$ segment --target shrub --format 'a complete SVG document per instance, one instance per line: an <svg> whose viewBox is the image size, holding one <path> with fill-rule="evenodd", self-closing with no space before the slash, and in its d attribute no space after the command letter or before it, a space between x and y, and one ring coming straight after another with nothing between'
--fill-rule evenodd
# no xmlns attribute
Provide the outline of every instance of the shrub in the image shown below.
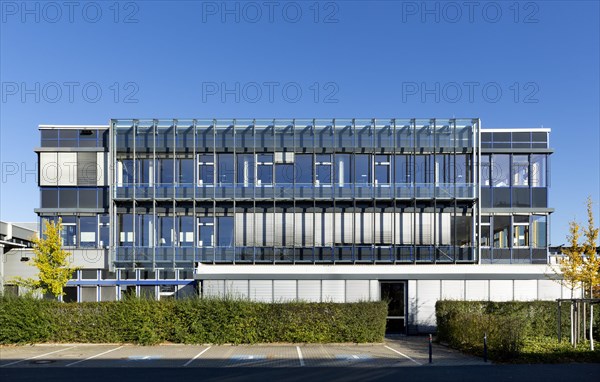
<svg viewBox="0 0 600 382"><path fill-rule="evenodd" d="M274 342L379 342L383 340L388 306L383 302L362 302L345 304L296 302L270 304L237 299L203 299L197 298L155 301L146 299L130 298L116 302L80 303L64 303L26 298L2 298L0 314L0 343L69 342L157 344L166 341L181 343L223 343L246 344Z"/></svg>
<svg viewBox="0 0 600 382"><path fill-rule="evenodd" d="M562 349L557 340L558 323L557 302L545 301L520 302L442 301L438 301L436 305L437 337L439 341L447 343L452 347L474 354L483 354L483 335L487 332L489 357L498 360L513 359L532 349L532 344L556 341L556 348ZM570 305L563 302L561 309L561 324L563 339L568 337L570 326ZM600 309L595 308L595 326L600 326Z"/></svg>

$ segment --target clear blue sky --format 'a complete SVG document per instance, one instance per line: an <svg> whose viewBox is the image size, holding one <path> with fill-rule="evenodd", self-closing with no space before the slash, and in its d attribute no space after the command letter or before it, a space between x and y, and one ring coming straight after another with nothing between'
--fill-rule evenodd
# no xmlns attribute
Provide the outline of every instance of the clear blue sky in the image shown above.
<svg viewBox="0 0 600 382"><path fill-rule="evenodd" d="M349 1L327 2L228 2L225 9L221 2L170 2L148 1L126 2L75 2L72 6L59 2L2 2L0 48L2 93L0 122L2 175L0 219L11 221L33 221L40 200L35 176L30 173L37 161L33 149L39 145L38 124L106 124L110 118L330 117L422 117L480 117L484 127L552 127L551 192L550 205L556 209L551 222L551 244L564 244L568 219L585 219L585 198L589 195L600 202L599 40L600 20L599 2L591 1L479 2L470 7L462 2L397 2ZM596 203L597 223L600 214Z"/></svg>

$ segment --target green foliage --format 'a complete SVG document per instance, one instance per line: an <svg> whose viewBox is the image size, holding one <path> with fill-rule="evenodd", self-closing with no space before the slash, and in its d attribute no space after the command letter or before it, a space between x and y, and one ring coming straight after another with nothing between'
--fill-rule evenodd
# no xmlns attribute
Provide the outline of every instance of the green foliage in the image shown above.
<svg viewBox="0 0 600 382"><path fill-rule="evenodd" d="M536 344L557 343L552 349L566 349L563 344L568 346L568 337L570 330L570 306L567 302L561 305L561 325L563 336L563 343L559 345L557 340L558 322L557 303L549 301L516 302L447 301L437 301L436 306L437 330L437 339L441 342L447 343L452 347L469 353L483 355L483 335L487 333L489 355L491 359L500 360L535 359L533 354ZM594 314L595 318L594 327L600 326L600 313L596 307Z"/></svg>
<svg viewBox="0 0 600 382"><path fill-rule="evenodd" d="M82 303L66 303L28 298L14 298L2 297L0 301L0 344L45 342L133 343L149 345L167 341L178 343L248 344L278 342L312 343L327 342L381 342L384 336L387 308L386 302L362 302L345 304L296 302L271 304L234 299L201 299L197 298L155 301L147 299L131 298L116 302Z"/></svg>
<svg viewBox="0 0 600 382"><path fill-rule="evenodd" d="M73 273L78 268L70 267L68 259L70 253L62 249L62 242L61 238L62 226L62 222L60 219L57 223L46 221L44 238L33 238L34 245L33 250L35 254L32 265L39 270L37 279L24 279L19 277L15 279L16 283L31 290L40 290L44 294L49 293L56 297L64 295L63 289L71 278Z"/></svg>
<svg viewBox="0 0 600 382"><path fill-rule="evenodd" d="M587 198L587 226L582 228L579 223L575 221L571 221L569 227L569 234L567 238L570 245L562 250L563 256L559 262L559 267L562 278L562 283L571 289L578 287L582 287L587 296L593 298L595 289L600 289L600 256L597 256L596 251L600 229L595 226L593 212L593 203L591 197ZM582 235L584 239L583 243L579 242Z"/></svg>
<svg viewBox="0 0 600 382"><path fill-rule="evenodd" d="M57 308L58 301L42 300L36 299L32 297L24 297L2 296L0 299L0 344L13 343L28 343L49 341L52 337L54 329L53 314L53 310Z"/></svg>

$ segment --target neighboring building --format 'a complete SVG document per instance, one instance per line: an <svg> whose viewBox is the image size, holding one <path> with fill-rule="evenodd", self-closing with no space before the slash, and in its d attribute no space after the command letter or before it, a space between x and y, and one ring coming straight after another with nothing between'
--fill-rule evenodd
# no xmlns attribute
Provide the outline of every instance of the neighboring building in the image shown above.
<svg viewBox="0 0 600 382"><path fill-rule="evenodd" d="M265 301L296 299L323 301L351 301L386 298L391 300L389 330L426 330L435 325L434 304L439 298L490 300L552 299L562 297L562 287L548 278L548 222L552 209L548 207L549 129L481 129L479 119L223 120L135 120L111 120L110 126L40 126L42 139L39 154L41 205L36 211L42 220L63 218L65 246L73 253L75 264L84 267L69 284L67 301L114 300L129 292L161 298L200 293L205 296L230 295Z"/></svg>
<svg viewBox="0 0 600 382"><path fill-rule="evenodd" d="M30 269L23 269L26 262L30 260L31 252L30 248L34 245L32 241L37 234L37 223L12 223L0 221L0 293L18 295L18 287L12 282L12 278L17 275L22 276L29 273Z"/></svg>

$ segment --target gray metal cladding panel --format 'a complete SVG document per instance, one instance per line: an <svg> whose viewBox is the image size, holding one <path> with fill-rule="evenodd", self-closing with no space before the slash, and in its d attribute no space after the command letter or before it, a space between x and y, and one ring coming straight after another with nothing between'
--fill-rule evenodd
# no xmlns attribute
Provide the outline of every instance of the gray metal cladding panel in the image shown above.
<svg viewBox="0 0 600 382"><path fill-rule="evenodd" d="M80 186L97 186L98 180L98 174L97 153L93 152L78 152L77 155L77 184Z"/></svg>

